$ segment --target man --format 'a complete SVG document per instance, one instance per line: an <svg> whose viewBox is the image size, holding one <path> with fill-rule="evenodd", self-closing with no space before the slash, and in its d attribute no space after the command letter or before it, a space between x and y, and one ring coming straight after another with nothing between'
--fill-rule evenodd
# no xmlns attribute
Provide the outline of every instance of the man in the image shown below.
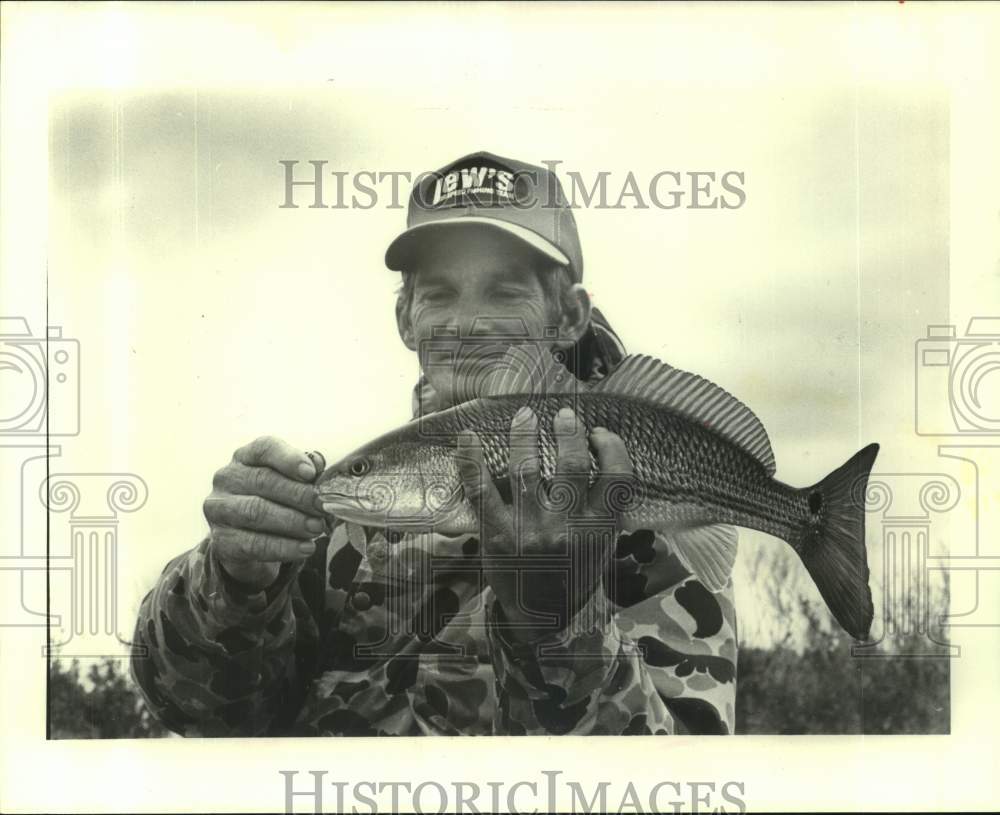
<svg viewBox="0 0 1000 815"><path fill-rule="evenodd" d="M134 641L150 651L133 659L132 672L151 710L170 728L187 736L316 735L733 733L737 639L731 584L712 594L682 566L663 537L644 531L620 535L595 570L562 517L526 490L515 520L508 498L518 486L490 483L475 433L459 439L464 489L478 511L482 534L457 537L367 528L323 518L312 483L323 467L322 458L267 437L241 448L215 476L204 510L211 532L198 546L172 560L141 605ZM592 382L606 375L624 356L623 346L581 286L583 263L574 218L555 176L542 168L479 152L419 179L411 196L407 227L386 251L386 265L404 275L395 310L401 340L417 354L423 371L412 396L415 418L476 396L483 371L476 366L477 338L489 337L492 347L532 340L558 356L578 379ZM622 440L604 428L587 431L565 410L545 429L528 410L516 415L512 431L534 440L539 432L555 432L558 439L557 472L575 481L585 507L598 502L600 483L586 487L591 455L603 473L629 474L631 466ZM537 476L537 457L529 450L511 451L511 479ZM529 556L568 550L569 572L531 569ZM456 352L445 365L434 357L442 337L454 338ZM494 565L513 556L525 564L520 570Z"/></svg>

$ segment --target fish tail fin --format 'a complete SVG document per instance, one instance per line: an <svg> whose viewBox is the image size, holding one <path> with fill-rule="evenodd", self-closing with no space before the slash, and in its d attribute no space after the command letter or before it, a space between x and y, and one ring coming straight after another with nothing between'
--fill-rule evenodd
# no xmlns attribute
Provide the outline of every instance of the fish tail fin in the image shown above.
<svg viewBox="0 0 1000 815"><path fill-rule="evenodd" d="M801 491L809 500L809 517L791 541L829 608L840 625L856 639L867 639L874 615L865 542L865 516L864 497L869 476L879 449L879 444L870 444L814 486Z"/></svg>

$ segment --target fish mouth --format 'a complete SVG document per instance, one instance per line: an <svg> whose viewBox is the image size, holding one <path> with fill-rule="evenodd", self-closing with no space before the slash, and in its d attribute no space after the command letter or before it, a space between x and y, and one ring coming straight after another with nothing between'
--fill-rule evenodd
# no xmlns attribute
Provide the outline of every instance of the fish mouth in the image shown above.
<svg viewBox="0 0 1000 815"><path fill-rule="evenodd" d="M344 521L365 525L381 525L387 517L386 513L364 511L354 500L337 501L336 497L350 498L339 493L334 496L328 495L320 496L319 502L323 512Z"/></svg>
<svg viewBox="0 0 1000 815"><path fill-rule="evenodd" d="M376 497L332 491L326 491L318 495L318 504L325 513L347 521L372 526L384 526L392 524L427 526L432 520L420 513L412 514L394 511L392 504L381 504Z"/></svg>
<svg viewBox="0 0 1000 815"><path fill-rule="evenodd" d="M382 512L387 506L391 506L391 496L378 491L355 490L348 492L330 489L317 490L317 497L320 503L343 504L363 509L368 506L373 513Z"/></svg>
<svg viewBox="0 0 1000 815"><path fill-rule="evenodd" d="M327 489L317 491L317 495L320 501L324 502L330 499L343 499L353 501L357 499L357 494L351 494L339 491Z"/></svg>
<svg viewBox="0 0 1000 815"><path fill-rule="evenodd" d="M359 504L356 496L330 491L319 496L319 505L323 512L340 520L366 526L371 526L413 531L429 531L448 536L454 536L478 532L478 526L466 524L458 517L454 506L429 514L399 515L383 509L367 510Z"/></svg>

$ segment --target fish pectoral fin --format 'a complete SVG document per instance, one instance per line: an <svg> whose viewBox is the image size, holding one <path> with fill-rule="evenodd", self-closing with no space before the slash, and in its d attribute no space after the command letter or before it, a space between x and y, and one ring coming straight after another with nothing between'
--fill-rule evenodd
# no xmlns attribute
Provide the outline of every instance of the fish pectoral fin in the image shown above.
<svg viewBox="0 0 1000 815"><path fill-rule="evenodd" d="M738 533L732 525L714 524L674 528L666 532L656 532L677 556L689 571L712 592L720 592L729 581L734 565L737 551Z"/></svg>
<svg viewBox="0 0 1000 815"><path fill-rule="evenodd" d="M346 521L345 526L349 542L355 550L362 554L366 552L367 539L363 527L359 524L350 521Z"/></svg>

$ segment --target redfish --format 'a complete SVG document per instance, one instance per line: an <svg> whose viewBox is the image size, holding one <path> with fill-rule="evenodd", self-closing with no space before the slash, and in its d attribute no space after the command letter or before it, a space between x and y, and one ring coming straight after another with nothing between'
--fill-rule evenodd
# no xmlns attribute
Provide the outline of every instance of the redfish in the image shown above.
<svg viewBox="0 0 1000 815"><path fill-rule="evenodd" d="M328 514L368 526L425 526L447 535L479 531L476 513L464 495L456 459L458 432L470 428L479 436L490 475L504 496L510 496L508 467L510 443L537 445L542 484L551 491L557 482L554 416L561 407L570 407L587 429L602 425L623 438L635 473L608 492L607 502L625 530L650 529L663 536L683 563L711 590L718 591L727 583L736 554L736 525L758 530L782 539L795 550L838 623L855 638L866 639L874 616L865 543L864 494L879 446L871 443L811 487L794 487L775 479L776 463L766 431L752 411L725 390L695 374L677 369L646 355L627 356L608 376L592 385L578 381L547 352L535 357L515 346L477 398L419 418L372 441L325 470L317 482L319 499ZM538 439L511 439L510 421L521 405L529 405L538 417ZM597 477L597 463L592 457L591 482Z"/></svg>

